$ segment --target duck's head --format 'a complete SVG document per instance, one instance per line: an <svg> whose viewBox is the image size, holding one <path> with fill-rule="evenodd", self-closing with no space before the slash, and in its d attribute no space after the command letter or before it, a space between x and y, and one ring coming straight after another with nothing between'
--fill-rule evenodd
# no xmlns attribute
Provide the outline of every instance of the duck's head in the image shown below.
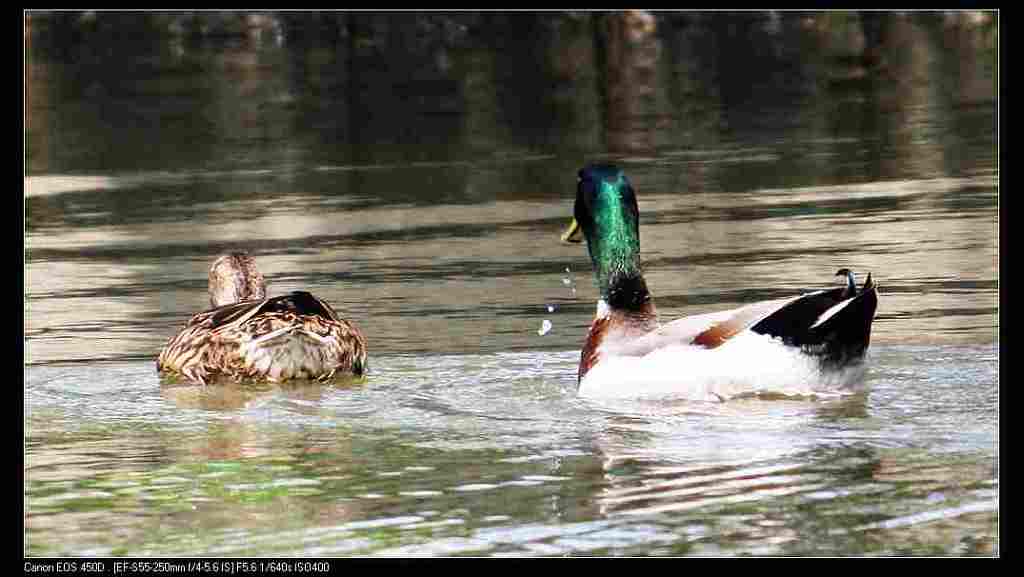
<svg viewBox="0 0 1024 577"><path fill-rule="evenodd" d="M573 221L562 236L562 240L568 242L581 242L582 238L586 239L589 253L594 266L598 286L605 297L610 286L615 287L621 280L640 276L639 248L639 225L638 206L634 190L629 180L617 166L604 164L594 164L585 167L579 171Z"/></svg>
<svg viewBox="0 0 1024 577"><path fill-rule="evenodd" d="M254 260L247 254L239 252L222 255L212 264L209 274L209 293L211 306L217 307L247 300L265 299L266 294L266 283L264 277L257 268Z"/></svg>

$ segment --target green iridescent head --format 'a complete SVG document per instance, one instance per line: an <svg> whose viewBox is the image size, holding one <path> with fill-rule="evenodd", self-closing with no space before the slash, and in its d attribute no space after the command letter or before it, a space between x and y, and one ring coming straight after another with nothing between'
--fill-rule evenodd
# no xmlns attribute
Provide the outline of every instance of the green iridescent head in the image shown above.
<svg viewBox="0 0 1024 577"><path fill-rule="evenodd" d="M640 277L638 207L634 191L628 179L620 169L612 165L588 165L579 171L573 223L562 239L571 242L579 242L579 231L582 229L594 267L597 284L603 297L608 297L609 290L622 282Z"/></svg>

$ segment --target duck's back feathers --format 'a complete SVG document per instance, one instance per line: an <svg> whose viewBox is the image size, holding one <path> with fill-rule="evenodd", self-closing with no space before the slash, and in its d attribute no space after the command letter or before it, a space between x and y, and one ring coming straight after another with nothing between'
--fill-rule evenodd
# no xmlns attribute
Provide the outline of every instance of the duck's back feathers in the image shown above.
<svg viewBox="0 0 1024 577"><path fill-rule="evenodd" d="M710 349L716 348L743 331L750 330L756 333L779 338L786 344L798 346L813 346L836 337L849 344L863 342L865 349L870 338L870 328L877 305L877 289L869 274L861 291L852 296L846 287L816 291L791 298L762 301L734 309L685 317L662 325L646 334L620 346L616 351L633 356L645 354L660 347L679 344L697 345Z"/></svg>
<svg viewBox="0 0 1024 577"><path fill-rule="evenodd" d="M626 335L616 343L614 350L610 350L606 347L605 351L616 355L631 356L641 356L661 348L676 345L696 345L708 348L715 348L792 300L765 301L734 309L684 317L661 325L646 333L630 338ZM603 329L599 323L600 319L595 319L590 333L599 332ZM614 326L603 330L613 330Z"/></svg>
<svg viewBox="0 0 1024 577"><path fill-rule="evenodd" d="M257 379L277 382L294 379L328 379L339 373L363 374L366 364L366 345L364 337L356 327L339 317L328 304L307 292L298 291L286 295L225 305L199 314L190 319L183 330L171 340L161 353L157 365L159 370L179 373L194 381L202 383L221 377L236 381Z"/></svg>
<svg viewBox="0 0 1024 577"><path fill-rule="evenodd" d="M877 304L877 289L869 277L861 291L851 298L846 287L812 292L792 298L758 302L735 309L681 318L638 335L635 330L623 330L629 325L616 317L622 313L613 310L599 315L595 320L582 355L579 376L581 384L585 375L602 360L648 357L653 354L662 357L674 350L681 359L698 358L693 356L699 350L714 351L744 335L757 335L771 338L780 346L799 353L825 370L841 369L862 359L870 341L870 330ZM679 370L687 371L689 367L679 366Z"/></svg>
<svg viewBox="0 0 1024 577"><path fill-rule="evenodd" d="M799 301L800 297L790 299L765 301L748 305L730 312L733 313L725 319L712 325L694 336L690 343L712 349L720 346L739 333L748 329L756 323L760 324L765 319L792 305L795 301Z"/></svg>
<svg viewBox="0 0 1024 577"><path fill-rule="evenodd" d="M303 291L295 291L286 295L255 301L236 303L217 308L211 311L211 319L215 326L226 325L236 321L243 320L257 314L266 313L290 313L313 317L320 317L333 321L340 321L339 317L330 305L310 293Z"/></svg>

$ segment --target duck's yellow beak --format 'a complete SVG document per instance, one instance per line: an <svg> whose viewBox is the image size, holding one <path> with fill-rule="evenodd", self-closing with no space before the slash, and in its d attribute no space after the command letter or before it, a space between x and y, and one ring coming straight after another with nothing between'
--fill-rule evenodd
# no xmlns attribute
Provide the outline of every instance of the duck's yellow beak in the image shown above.
<svg viewBox="0 0 1024 577"><path fill-rule="evenodd" d="M582 230L575 218L573 218L570 224L560 237L562 242L569 243L578 243L582 242L583 238Z"/></svg>

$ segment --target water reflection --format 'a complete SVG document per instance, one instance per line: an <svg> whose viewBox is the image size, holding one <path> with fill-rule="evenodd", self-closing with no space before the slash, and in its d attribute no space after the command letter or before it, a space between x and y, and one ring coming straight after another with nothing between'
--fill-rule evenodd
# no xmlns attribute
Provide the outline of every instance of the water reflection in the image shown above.
<svg viewBox="0 0 1024 577"><path fill-rule="evenodd" d="M408 162L481 158L520 149L590 154L601 151L646 155L669 149L707 149L729 139L767 145L779 138L800 142L853 137L877 142L873 154L860 161L874 178L904 178L935 174L934 154L925 154L927 165L915 168L914 148L934 148L946 138L962 138L962 131L930 136L920 129L952 124L950 110L963 104L995 101L990 14L935 19L928 14L855 13L682 13L674 15L627 11L621 13L547 14L376 15L371 13L265 16L272 30L223 42L181 38L160 18L114 19L98 14L99 30L43 14L37 16L28 66L30 172L98 170L180 169L206 164L283 167L329 159L342 163ZM120 41L135 43L132 59L103 52L118 27ZM146 138L159 125L160 139ZM757 124L770 122L774 136ZM58 129L61 145L48 139ZM805 170L814 165L792 157ZM737 186L720 182L715 190Z"/></svg>
<svg viewBox="0 0 1024 577"><path fill-rule="evenodd" d="M947 548L922 549L913 545L911 540L954 543L959 554L992 554L996 543L992 535L974 533L971 527L994 520L998 505L991 487L996 475L983 456L956 462L908 449L887 449L859 443L799 450L787 455L777 437L760 441L781 449L781 455L738 447L713 447L718 451L705 455L689 446L666 459L659 443L638 443L658 450L636 451L637 439L628 440L633 455L608 455L603 462L607 486L598 493L602 517L671 518L673 526L683 526L688 539L672 547L677 554L724 554L721 543L731 542L730 554L841 554L852 545L864 553L887 552L949 554ZM900 507L891 507L890 495L903 495ZM756 444L759 437L743 436L744 442Z"/></svg>
<svg viewBox="0 0 1024 577"><path fill-rule="evenodd" d="M321 386L256 388L155 386L135 373L152 373L149 364L94 365L94 387L83 387L80 369L42 366L30 373L27 506L30 512L29 539L40 553L69 553L178 555L197 548L213 555L266 554L498 555L655 554L991 554L995 549L998 473L993 446L997 387L992 347L876 347L868 391L833 401L749 399L733 403L603 403L576 399L569 385L577 357L574 353L380 357L374 382L357 388ZM96 405L112 387L126 402ZM106 519L119 539L95 529ZM158 522L167 538L152 536Z"/></svg>
<svg viewBox="0 0 1024 577"><path fill-rule="evenodd" d="M153 354L184 319L205 306L205 277L210 261L223 251L245 249L255 254L266 273L272 294L301 289L314 290L367 329L378 351L424 350L424 334L444 334L459 329L442 351L544 347L573 348L592 311L593 287L586 274L576 279L576 295L564 287L564 269L589 271L584 251L555 244L568 212L565 201L510 201L472 205L365 207L319 200L319 214L304 214L282 203L227 205L207 215L212 225L197 227L194 221L152 222L144 216L105 228L121 240L103 240L102 226L46 226L30 238L28 267L30 360L40 362L81 358L131 358ZM883 282L886 304L878 314L878 340L943 339L983 342L995 339L995 195L988 179L912 181L684 197L672 192L659 194L650 171L633 172L640 196L644 235L644 256L652 288L666 319L828 285L832 270L844 265ZM538 341L536 331L545 317L553 321L553 332ZM557 313L546 315L545 304L557 304Z"/></svg>
<svg viewBox="0 0 1024 577"><path fill-rule="evenodd" d="M715 13L415 14L356 13L223 15L32 15L27 66L27 211L29 362L148 356L192 305L209 259L224 250L247 249L269 264L283 291L299 280L333 290L327 299L368 318L396 319L423 312L437 322L384 326L376 341L397 351L410 350L415 335L444 333L473 313L458 303L481 302L480 316L529 310L551 299L543 273L526 285L506 278L530 271L587 270L585 258L545 243L571 204L573 174L583 160L607 157L624 164L642 193L646 259L656 267L657 295L671 303L729 304L757 277L767 287L815 287L823 269L840 265L874 271L895 297L880 314L881 338L889 321L942 317L936 336L994 339L995 244L994 21L991 14ZM541 318L518 325L467 327L466 350L498 332L495 349L528 348ZM977 301L948 311L930 291L962 279L978 283ZM440 265L448 271L443 283L421 272ZM801 257L841 255L844 262L830 265ZM424 299L423 291L444 292L453 299ZM574 318L555 327L573 328L586 321Z"/></svg>

